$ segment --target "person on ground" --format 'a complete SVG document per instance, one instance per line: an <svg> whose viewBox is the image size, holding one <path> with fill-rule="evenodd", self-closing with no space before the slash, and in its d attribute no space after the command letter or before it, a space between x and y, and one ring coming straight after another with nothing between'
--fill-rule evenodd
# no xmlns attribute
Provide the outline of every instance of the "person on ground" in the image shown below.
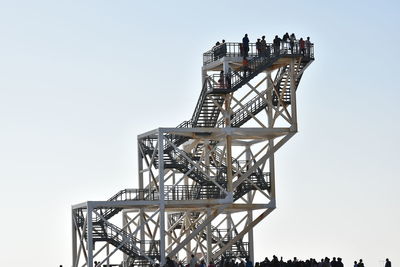
<svg viewBox="0 0 400 267"><path fill-rule="evenodd" d="M391 267L391 261L387 258L386 257L385 267Z"/></svg>
<svg viewBox="0 0 400 267"><path fill-rule="evenodd" d="M248 258L246 258L246 267L253 267L253 262Z"/></svg>
<svg viewBox="0 0 400 267"><path fill-rule="evenodd" d="M344 267L344 265L342 261L342 258L338 257L337 260L337 267Z"/></svg>
<svg viewBox="0 0 400 267"><path fill-rule="evenodd" d="M189 264L190 267L196 267L197 261L198 261L196 257L192 254L191 257Z"/></svg>

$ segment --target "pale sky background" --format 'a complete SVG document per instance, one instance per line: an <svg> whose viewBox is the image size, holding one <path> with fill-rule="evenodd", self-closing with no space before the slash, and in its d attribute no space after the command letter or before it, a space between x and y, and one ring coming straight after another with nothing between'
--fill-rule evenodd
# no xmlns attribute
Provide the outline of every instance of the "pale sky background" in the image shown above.
<svg viewBox="0 0 400 267"><path fill-rule="evenodd" d="M310 36L315 45L315 61L305 73L298 89L299 133L277 153L277 209L256 228L256 261L274 254L285 257L314 258L341 256L347 267L351 267L354 260L363 258L367 267L382 267L381 261L389 256L393 266L400 266L400 206L399 115L400 5L397 1L123 1L0 1L0 185L1 219L0 266L35 266L48 267L71 264L71 205L88 200L105 200L121 189L135 187L137 174L136 139L138 134L159 127L175 126L191 116L201 88L202 54L218 41L238 42L248 32L251 42L265 34L269 43L274 35L294 32L298 38Z"/></svg>

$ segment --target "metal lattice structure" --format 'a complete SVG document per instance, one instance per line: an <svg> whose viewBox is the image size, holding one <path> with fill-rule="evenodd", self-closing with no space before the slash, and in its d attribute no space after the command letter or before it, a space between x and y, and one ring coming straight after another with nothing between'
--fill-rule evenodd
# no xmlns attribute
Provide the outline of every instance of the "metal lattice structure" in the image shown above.
<svg viewBox="0 0 400 267"><path fill-rule="evenodd" d="M123 266L147 266L157 263L164 264L167 256L187 262L192 253L208 261L235 258L254 258L253 239L253 228L276 208L274 154L281 147L297 132L296 91L305 70L314 60L313 44L307 44L306 49L299 49L298 44L276 47L269 43L264 51L256 51L255 43L249 45L248 62L243 62L243 47L237 43L225 43L205 53L202 70L203 87L191 119L173 128L158 128L138 136L138 188L122 190L106 201L90 201L72 206L73 267L84 266L93 267L95 259L99 265L108 264L116 258L123 259Z"/></svg>

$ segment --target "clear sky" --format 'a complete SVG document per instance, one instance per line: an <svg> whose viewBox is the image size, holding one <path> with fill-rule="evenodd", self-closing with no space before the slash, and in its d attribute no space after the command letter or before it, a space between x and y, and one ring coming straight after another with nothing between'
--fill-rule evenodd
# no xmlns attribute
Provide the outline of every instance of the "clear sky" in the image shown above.
<svg viewBox="0 0 400 267"><path fill-rule="evenodd" d="M400 203L399 118L400 114L399 57L400 1L116 1L17 1L0 1L0 173L1 229L0 260L1 266L71 266L71 240L70 205L88 200L105 200L120 189L135 187L137 174L136 135L161 126L175 126L191 116L201 88L202 53L222 39L237 43L247 32L252 42L264 34L270 43L274 35L295 32L297 37L310 36L315 45L315 61L305 73L298 91L299 133L277 153L277 209L256 228L256 261L274 254L285 257L314 258L341 256L347 267L356 259L363 258L367 267L382 267L381 261L389 256L394 266L400 266Z"/></svg>

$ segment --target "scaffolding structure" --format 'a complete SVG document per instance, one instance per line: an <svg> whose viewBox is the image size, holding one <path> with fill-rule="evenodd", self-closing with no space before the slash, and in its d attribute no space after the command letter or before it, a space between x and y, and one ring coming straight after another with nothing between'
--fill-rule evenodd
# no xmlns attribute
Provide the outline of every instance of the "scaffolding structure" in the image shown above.
<svg viewBox="0 0 400 267"><path fill-rule="evenodd" d="M89 201L72 206L72 258L74 267L110 265L113 261L125 266L148 266L157 264L164 265L167 257L188 262L192 254L200 260L219 262L234 258L249 258L254 260L254 245L253 228L275 209L275 152L287 142L297 131L296 91L304 72L314 59L314 46L310 43L300 48L298 43L277 45L269 44L261 48L250 42L248 48L239 43L224 43L203 54L202 81L202 90L191 119L173 128L158 128L138 136L138 188L122 190L106 201Z"/></svg>

